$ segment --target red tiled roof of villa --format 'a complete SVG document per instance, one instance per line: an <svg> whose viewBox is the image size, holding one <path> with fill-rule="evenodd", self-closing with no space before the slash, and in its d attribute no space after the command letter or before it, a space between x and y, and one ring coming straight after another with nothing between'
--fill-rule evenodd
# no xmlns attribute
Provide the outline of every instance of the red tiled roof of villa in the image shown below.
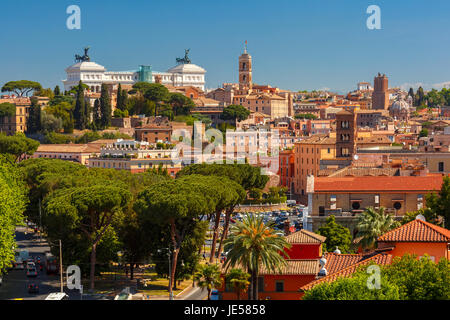
<svg viewBox="0 0 450 320"><path fill-rule="evenodd" d="M379 265L386 265L391 263L392 259L392 255L384 253L379 253L369 258L357 263L351 265L337 272L328 275L324 277L311 282L300 288L300 291L306 291L311 289L317 285L324 282L332 282L341 277L348 277L357 271L358 267L368 264L373 262Z"/></svg>
<svg viewBox="0 0 450 320"><path fill-rule="evenodd" d="M414 220L388 232L378 238L378 242L450 242L450 230L443 228L428 222L417 219Z"/></svg>

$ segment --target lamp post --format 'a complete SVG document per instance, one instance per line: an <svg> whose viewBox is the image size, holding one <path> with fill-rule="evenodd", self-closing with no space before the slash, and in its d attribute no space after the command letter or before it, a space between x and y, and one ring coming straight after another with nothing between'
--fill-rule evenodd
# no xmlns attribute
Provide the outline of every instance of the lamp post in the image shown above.
<svg viewBox="0 0 450 320"><path fill-rule="evenodd" d="M168 255L169 269L169 300L174 300L172 288L173 286L172 280L173 282L173 280L171 276L172 268L171 263L171 259L170 248L164 248L162 249L168 250L167 257ZM160 249L158 249L158 252L162 252L162 250Z"/></svg>
<svg viewBox="0 0 450 320"><path fill-rule="evenodd" d="M59 244L60 258L60 288L62 294L63 292L63 275L62 258L62 244L61 240L59 240Z"/></svg>

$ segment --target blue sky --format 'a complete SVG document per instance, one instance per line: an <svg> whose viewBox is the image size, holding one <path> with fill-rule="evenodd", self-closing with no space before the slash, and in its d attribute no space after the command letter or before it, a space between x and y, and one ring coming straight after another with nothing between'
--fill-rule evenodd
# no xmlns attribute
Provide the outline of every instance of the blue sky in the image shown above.
<svg viewBox="0 0 450 320"><path fill-rule="evenodd" d="M191 61L207 69L207 87L214 88L225 82L237 82L237 57L242 53L244 40L248 40L248 50L253 58L253 82L294 90L307 90L325 88L341 92L354 89L359 81L372 81L377 72L387 73L391 86L419 84L429 87L450 81L450 18L450 1L398 0L381 1L349 0L271 0L228 0L224 1L198 0L183 1L159 0L111 0L72 1L61 0L2 1L0 16L0 36L2 47L0 54L0 85L10 80L25 79L39 81L46 87L62 86L66 67L72 64L74 53L82 54L82 48L87 45L91 46L90 55L92 60L112 71L133 70L140 64L151 65L156 71L165 71L175 64L175 58L184 56L184 48L190 48ZM66 8L73 3L81 7L81 30L67 30L66 25ZM374 4L381 8L381 30L370 30L366 28L367 7Z"/></svg>

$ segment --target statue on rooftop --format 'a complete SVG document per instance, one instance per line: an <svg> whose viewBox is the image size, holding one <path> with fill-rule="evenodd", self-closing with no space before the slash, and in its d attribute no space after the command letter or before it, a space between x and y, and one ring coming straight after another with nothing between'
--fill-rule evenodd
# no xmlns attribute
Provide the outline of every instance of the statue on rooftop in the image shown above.
<svg viewBox="0 0 450 320"><path fill-rule="evenodd" d="M75 62L83 62L88 61L86 62L90 61L90 56L89 58L88 52L90 48L89 46L84 48L84 54L85 55L81 56L77 54L75 54Z"/></svg>
<svg viewBox="0 0 450 320"><path fill-rule="evenodd" d="M185 49L185 54L184 58L176 58L176 62L179 64L190 64L191 62L191 61L188 56L190 49Z"/></svg>

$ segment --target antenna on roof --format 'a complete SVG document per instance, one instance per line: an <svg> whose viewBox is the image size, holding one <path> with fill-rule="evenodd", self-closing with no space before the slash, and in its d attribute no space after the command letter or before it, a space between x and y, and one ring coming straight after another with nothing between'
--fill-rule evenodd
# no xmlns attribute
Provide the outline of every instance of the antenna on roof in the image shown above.
<svg viewBox="0 0 450 320"><path fill-rule="evenodd" d="M247 52L247 40L245 40L244 51L245 55Z"/></svg>

